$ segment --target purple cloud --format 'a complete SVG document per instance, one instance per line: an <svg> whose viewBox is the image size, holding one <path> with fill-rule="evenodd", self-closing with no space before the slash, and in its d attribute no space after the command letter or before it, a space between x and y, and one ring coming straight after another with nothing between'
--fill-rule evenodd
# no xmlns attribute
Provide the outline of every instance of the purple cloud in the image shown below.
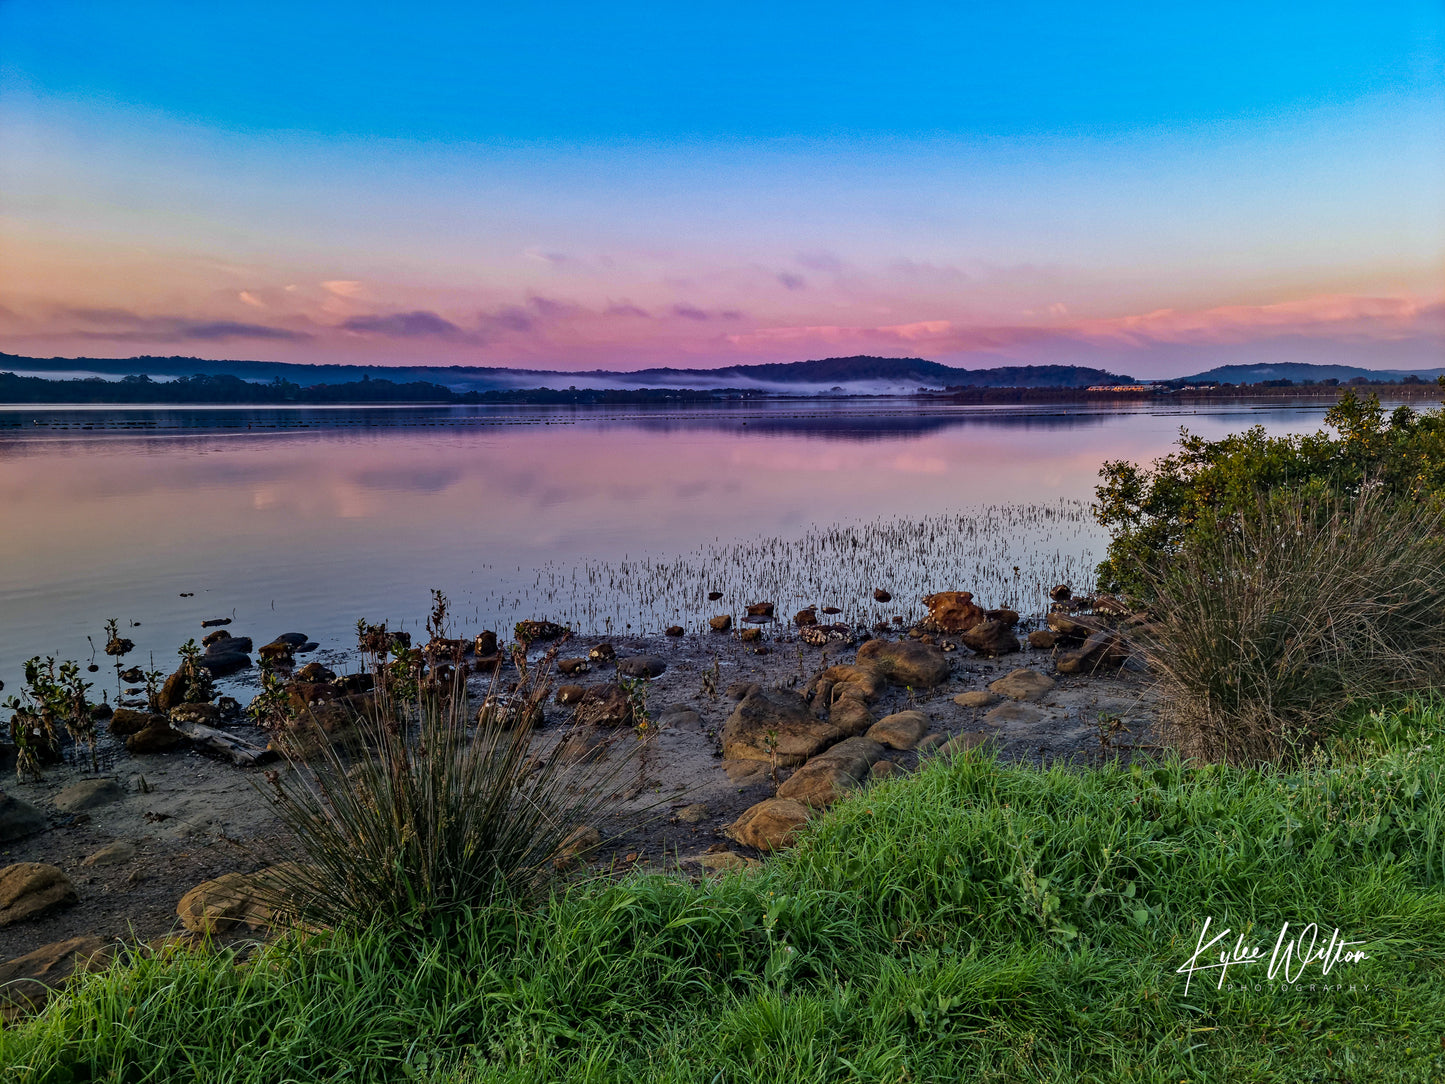
<svg viewBox="0 0 1445 1084"><path fill-rule="evenodd" d="M417 310L382 316L357 316L349 318L340 325L345 330L362 333L378 334L399 338L424 337L451 337L460 335L462 329L431 311Z"/></svg>
<svg viewBox="0 0 1445 1084"><path fill-rule="evenodd" d="M807 284L805 278L800 275L786 271L778 272L776 277L779 283L786 289L790 291L797 291L805 289Z"/></svg>

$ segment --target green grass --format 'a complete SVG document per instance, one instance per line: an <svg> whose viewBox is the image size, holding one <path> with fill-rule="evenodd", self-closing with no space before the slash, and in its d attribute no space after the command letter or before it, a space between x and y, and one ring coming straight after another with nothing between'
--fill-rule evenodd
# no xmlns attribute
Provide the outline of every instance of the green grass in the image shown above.
<svg viewBox="0 0 1445 1084"><path fill-rule="evenodd" d="M244 1080L633 1081L1352 1081L1445 1079L1445 702L1415 701L1351 722L1348 737L1291 771L1160 766L1035 771L972 754L851 797L813 825L800 845L761 871L696 884L654 875L576 886L536 913L486 909L458 936L429 942L380 930L282 938L238 964L226 953L184 953L135 961L81 981L34 1020L0 1035L0 1065L14 1080ZM1280 921L1315 922L1366 942L1370 960L1336 969L1332 991L1215 990L1213 974L1196 974L1187 997L1179 974L1206 915L1271 946ZM1265 982L1262 964L1230 979Z"/></svg>

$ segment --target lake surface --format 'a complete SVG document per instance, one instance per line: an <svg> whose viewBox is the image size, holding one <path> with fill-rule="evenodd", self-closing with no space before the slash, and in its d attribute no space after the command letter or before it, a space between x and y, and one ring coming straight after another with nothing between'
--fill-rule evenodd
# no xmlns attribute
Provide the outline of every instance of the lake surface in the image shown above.
<svg viewBox="0 0 1445 1084"><path fill-rule="evenodd" d="M233 616L232 630L262 643L284 631L303 631L329 649L350 648L358 618L416 629L428 609L432 587L450 595L457 631L507 630L520 618L545 617L592 631L656 632L675 622L696 631L709 615L768 598L784 617L807 603L839 606L850 621L916 615L921 592L949 588L974 590L984 604L1040 609L1046 587L1062 578L1085 587L1103 537L1086 512L1101 461L1148 460L1167 452L1182 426L1212 438L1259 423L1276 433L1320 428L1327 403L1233 404L1195 412L1161 408L920 407L902 400L693 409L383 408L230 409L0 408L0 680L14 693L24 659L43 653L90 661L87 633L100 645L104 618L117 617L139 649L126 660L173 669L177 644L202 635L201 620ZM872 603L872 586L885 586L898 597L889 607Z"/></svg>

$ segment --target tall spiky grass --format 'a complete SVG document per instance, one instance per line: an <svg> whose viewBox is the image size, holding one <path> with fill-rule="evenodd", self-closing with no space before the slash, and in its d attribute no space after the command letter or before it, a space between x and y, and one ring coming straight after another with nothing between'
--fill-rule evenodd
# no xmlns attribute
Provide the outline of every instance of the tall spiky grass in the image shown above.
<svg viewBox="0 0 1445 1084"><path fill-rule="evenodd" d="M1186 755L1243 764L1288 759L1307 751L1350 704L1436 686L1445 675L1445 523L1439 513L1393 502L1368 490L1356 499L1341 496L1311 499L1294 493L1260 498L1249 514L1206 521L1166 568L1150 573L1160 619L1153 627L1147 654L1171 707L1171 737Z"/></svg>
<svg viewBox="0 0 1445 1084"><path fill-rule="evenodd" d="M459 924L475 909L496 903L531 905L546 893L561 849L574 828L594 818L622 772L628 769L641 742L629 741L615 757L568 765L562 757L537 758L529 751L549 688L543 674L508 696L491 696L477 713L460 676L444 692L423 692L410 711L398 707L380 688L375 711L359 719L347 740L335 740L316 729L318 751L308 762L289 756L291 771L272 775L270 797L293 838L296 862L278 867L278 909L308 925L361 928L380 921L430 932Z"/></svg>

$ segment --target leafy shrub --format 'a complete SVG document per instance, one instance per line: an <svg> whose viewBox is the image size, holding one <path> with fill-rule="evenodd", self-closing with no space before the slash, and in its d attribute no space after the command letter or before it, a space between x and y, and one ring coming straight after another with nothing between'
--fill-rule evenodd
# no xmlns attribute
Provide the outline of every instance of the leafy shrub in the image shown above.
<svg viewBox="0 0 1445 1084"><path fill-rule="evenodd" d="M1172 738L1187 755L1245 763L1278 759L1307 749L1324 735L1328 723L1353 701L1373 701L1390 694L1429 687L1445 676L1445 524L1439 511L1427 513L1388 499L1378 487L1369 487L1356 502L1338 497L1317 500L1289 493L1258 497L1245 514L1215 513L1199 518L1172 562L1155 571L1150 587L1161 618L1151 628L1149 658L1172 710Z"/></svg>
<svg viewBox="0 0 1445 1084"><path fill-rule="evenodd" d="M1215 515L1248 514L1261 495L1288 489L1315 501L1359 495L1368 483L1386 498L1415 507L1438 508L1445 504L1445 410L1421 414L1403 405L1387 416L1375 395L1362 399L1347 390L1325 418L1335 433L1272 437L1261 426L1213 442L1181 430L1179 450L1146 467L1125 461L1105 462L1096 492L1095 518L1112 532L1107 556L1098 569L1099 586L1105 590L1147 593L1162 567L1172 560L1199 523Z"/></svg>

